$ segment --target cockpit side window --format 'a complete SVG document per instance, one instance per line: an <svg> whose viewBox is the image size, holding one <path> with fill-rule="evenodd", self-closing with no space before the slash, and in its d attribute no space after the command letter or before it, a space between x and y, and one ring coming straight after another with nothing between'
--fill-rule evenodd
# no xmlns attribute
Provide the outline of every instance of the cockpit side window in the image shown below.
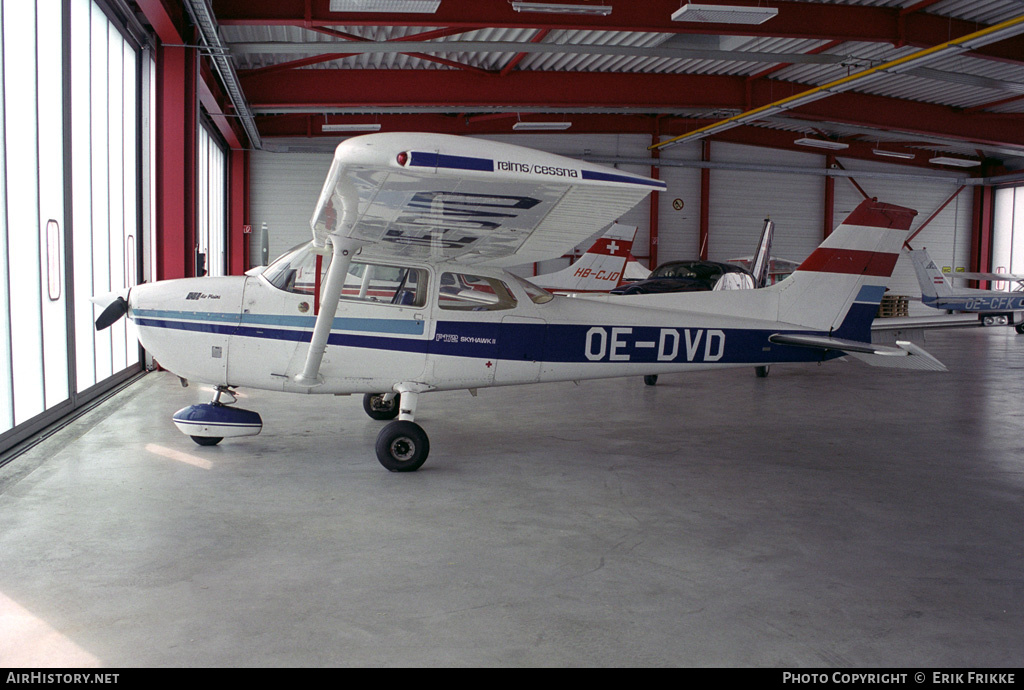
<svg viewBox="0 0 1024 690"><path fill-rule="evenodd" d="M482 311L513 309L518 303L508 286L498 279L467 274L448 272L444 272L441 277L438 299L438 306L445 310Z"/></svg>
<svg viewBox="0 0 1024 690"><path fill-rule="evenodd" d="M426 304L428 275L425 269L352 261L349 267L340 299L347 300L420 307ZM315 249L311 243L304 243L288 252L271 264L262 275L276 288L289 292L306 295L313 295L322 290L332 257L329 249Z"/></svg>
<svg viewBox="0 0 1024 690"><path fill-rule="evenodd" d="M342 300L362 301L421 307L426 303L427 273L425 269L356 262L350 264L342 293Z"/></svg>

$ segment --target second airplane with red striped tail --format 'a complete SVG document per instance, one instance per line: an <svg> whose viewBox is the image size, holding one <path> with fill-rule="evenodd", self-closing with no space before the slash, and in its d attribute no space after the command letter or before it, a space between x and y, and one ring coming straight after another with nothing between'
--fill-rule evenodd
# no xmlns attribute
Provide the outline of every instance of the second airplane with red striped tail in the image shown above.
<svg viewBox="0 0 1024 690"><path fill-rule="evenodd" d="M340 144L311 222L313 241L286 254L263 271L235 277L182 279L137 286L115 297L96 323L102 329L125 312L136 323L141 341L163 367L186 379L209 383L219 388L215 402L187 407L174 416L176 425L203 446L227 437L260 433L260 415L224 404L235 387L331 394L362 393L369 416L390 420L375 443L378 460L391 471L419 469L430 451L427 435L414 419L420 396L433 391L766 365L779 362L819 362L848 354L873 365L941 370L943 365L908 341L888 346L871 344L871 325L915 211L876 201L864 201L786 280L764 289L670 294L555 296L502 268L561 256L617 219L652 191L666 189L662 181L515 146L451 136L395 133L352 138Z"/></svg>

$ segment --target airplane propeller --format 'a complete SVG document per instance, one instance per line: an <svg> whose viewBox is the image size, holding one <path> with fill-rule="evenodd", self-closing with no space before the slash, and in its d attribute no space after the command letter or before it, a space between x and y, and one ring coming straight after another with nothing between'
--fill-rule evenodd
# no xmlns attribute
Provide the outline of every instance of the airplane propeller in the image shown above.
<svg viewBox="0 0 1024 690"><path fill-rule="evenodd" d="M129 305L125 298L119 296L105 308L95 322L95 327L97 331L106 329L127 313Z"/></svg>
<svg viewBox="0 0 1024 690"><path fill-rule="evenodd" d="M90 297L89 301L103 309L95 323L95 327L97 331L103 330L109 327L126 314L129 308L128 297L131 289L118 292L111 292Z"/></svg>

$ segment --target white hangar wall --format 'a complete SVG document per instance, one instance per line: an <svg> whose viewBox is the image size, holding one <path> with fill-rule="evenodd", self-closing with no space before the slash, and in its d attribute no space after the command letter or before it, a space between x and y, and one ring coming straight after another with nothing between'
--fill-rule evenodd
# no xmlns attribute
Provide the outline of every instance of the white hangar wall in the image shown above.
<svg viewBox="0 0 1024 690"><path fill-rule="evenodd" d="M711 147L708 257L717 261L751 255L766 217L777 225L772 254L797 261L806 258L822 239L826 181L824 175L786 172L789 167L813 171L825 169L826 157L820 153L779 150L716 142ZM259 230L264 222L269 230L269 259L310 238L309 220L331 162L331 153L256 151L250 159L250 216L254 229L251 257L259 257ZM658 198L659 262L698 257L701 198L700 142L672 147L661 152L660 177L668 187ZM838 158L843 167L870 197L918 210L912 233L933 215L958 189L952 178L929 179L912 167ZM649 176L651 167L635 161L651 159L647 135L578 135L559 133L491 136L486 139L517 144L575 158L598 159L625 171ZM973 192L967 187L943 208L912 243L914 247L927 247L939 266L966 267L969 261ZM638 227L633 253L640 258L648 256L650 235L650 204L643 202L618 220ZM848 177L835 177L833 214L836 225L865 197ZM910 261L900 258L891 288L893 294L920 295ZM570 262L566 258L516 268L516 272L526 275L557 270ZM728 166L755 166L758 170L732 169Z"/></svg>
<svg viewBox="0 0 1024 690"><path fill-rule="evenodd" d="M310 220L332 160L332 153L282 153L262 150L253 152L250 159L250 218L253 229L251 237L250 256L258 263L261 225L266 224L269 238L269 257L271 261L294 245L311 240Z"/></svg>

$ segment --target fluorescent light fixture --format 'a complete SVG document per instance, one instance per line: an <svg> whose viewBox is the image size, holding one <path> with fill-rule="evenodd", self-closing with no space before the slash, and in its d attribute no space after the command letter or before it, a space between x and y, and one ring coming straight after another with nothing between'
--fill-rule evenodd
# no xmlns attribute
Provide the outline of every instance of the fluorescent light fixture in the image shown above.
<svg viewBox="0 0 1024 690"><path fill-rule="evenodd" d="M916 156L915 154L911 153L902 152L879 149L873 149L873 153L879 156L909 160L913 160Z"/></svg>
<svg viewBox="0 0 1024 690"><path fill-rule="evenodd" d="M929 160L930 163L934 164L968 168L981 165L980 161L958 158L939 156Z"/></svg>
<svg viewBox="0 0 1024 690"><path fill-rule="evenodd" d="M520 122L513 124L513 130L522 131L548 131L565 130L571 127L572 122Z"/></svg>
<svg viewBox="0 0 1024 690"><path fill-rule="evenodd" d="M514 1L510 4L516 12L534 12L564 14L577 14L606 16L611 14L613 8L609 5L590 5L559 3L525 2Z"/></svg>
<svg viewBox="0 0 1024 690"><path fill-rule="evenodd" d="M846 149L850 146L845 143L828 140L803 137L795 140L794 143L796 144L818 148L833 150L841 150Z"/></svg>
<svg viewBox="0 0 1024 690"><path fill-rule="evenodd" d="M688 3L677 10L671 15L672 21L755 25L760 24L778 15L778 8L721 5Z"/></svg>
<svg viewBox="0 0 1024 690"><path fill-rule="evenodd" d="M329 11L334 12L376 12L399 13L436 13L441 0L330 0Z"/></svg>
<svg viewBox="0 0 1024 690"><path fill-rule="evenodd" d="M372 123L360 124L324 124L321 128L323 132L343 132L366 131L366 132L377 131L381 130L381 124L377 123Z"/></svg>

